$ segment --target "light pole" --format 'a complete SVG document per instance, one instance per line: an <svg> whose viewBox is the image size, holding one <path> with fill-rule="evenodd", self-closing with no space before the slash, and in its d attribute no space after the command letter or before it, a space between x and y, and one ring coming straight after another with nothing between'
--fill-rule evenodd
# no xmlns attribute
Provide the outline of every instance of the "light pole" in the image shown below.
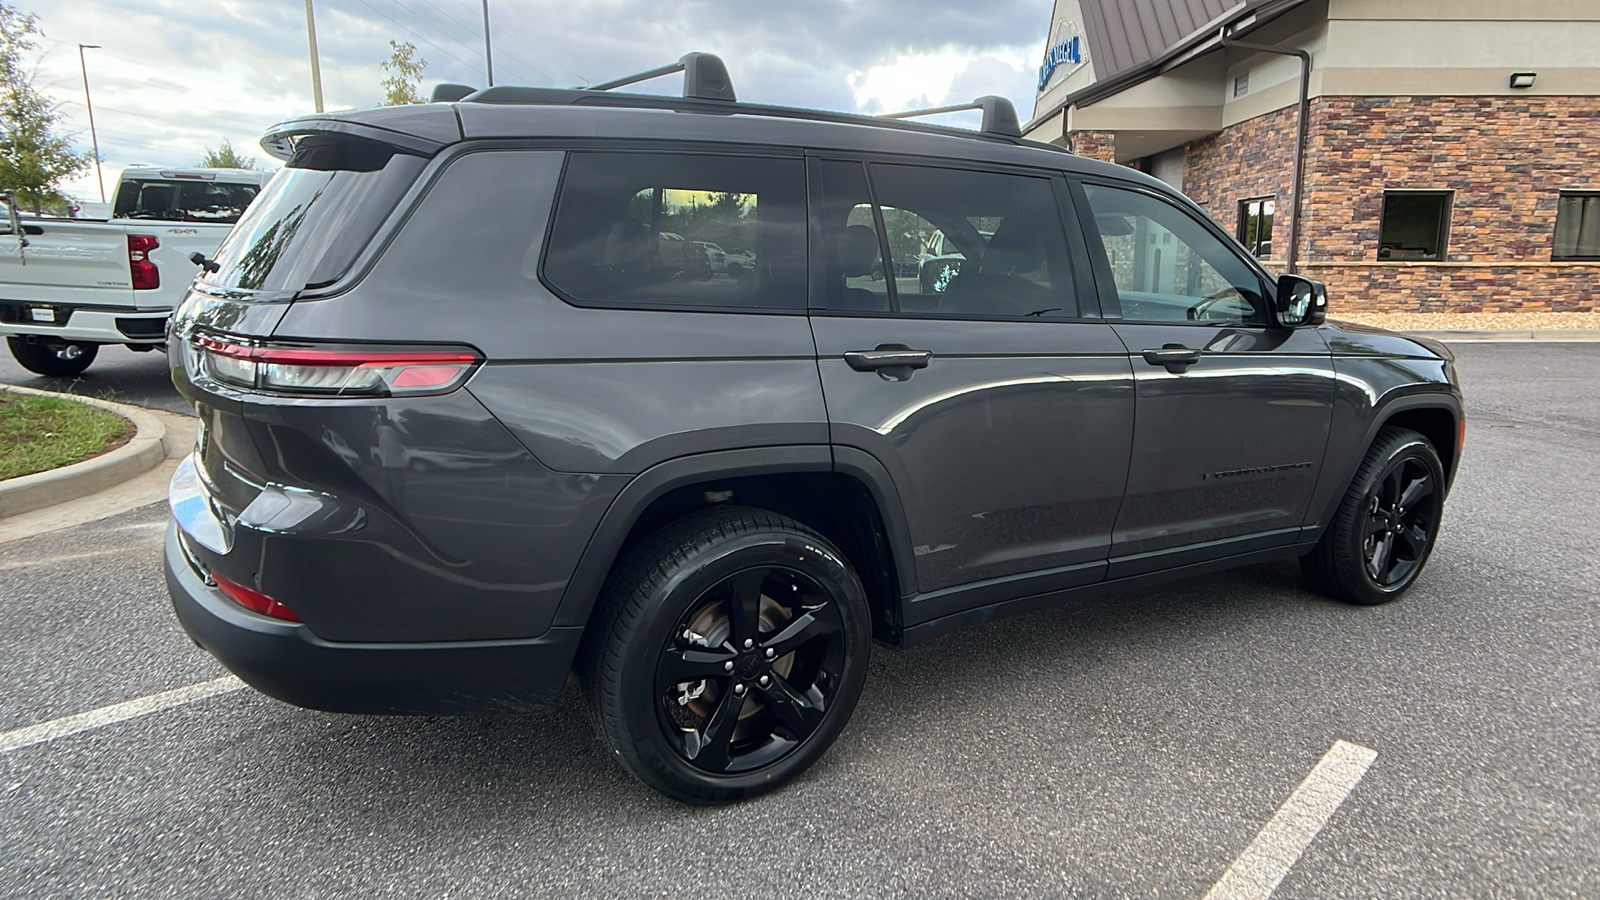
<svg viewBox="0 0 1600 900"><path fill-rule="evenodd" d="M100 198L101 203L105 202L104 184L96 132L93 117L92 104L84 54L85 49L101 49L100 45L90 45L79 43L80 65L84 85L86 106L88 113Z"/></svg>
<svg viewBox="0 0 1600 900"><path fill-rule="evenodd" d="M489 9L488 0L482 0L483 13L487 80L488 86L493 87L492 49L490 36Z"/></svg>
<svg viewBox="0 0 1600 900"><path fill-rule="evenodd" d="M324 111L322 88L312 0L306 0L306 13L309 42L312 80L315 112L320 113Z"/></svg>

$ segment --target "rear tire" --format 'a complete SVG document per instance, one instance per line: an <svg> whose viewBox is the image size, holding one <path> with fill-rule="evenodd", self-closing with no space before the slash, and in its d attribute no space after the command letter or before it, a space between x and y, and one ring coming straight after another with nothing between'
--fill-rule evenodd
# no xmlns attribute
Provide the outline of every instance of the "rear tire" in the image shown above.
<svg viewBox="0 0 1600 900"><path fill-rule="evenodd" d="M609 580L579 663L579 673L602 739L631 773L659 792L684 802L707 805L733 802L778 789L797 777L826 752L848 722L864 683L870 642L870 619L864 590L840 551L819 534L787 517L752 508L725 506L697 512L663 528L631 551Z"/></svg>
<svg viewBox="0 0 1600 900"><path fill-rule="evenodd" d="M1303 571L1319 590L1336 599L1359 605L1376 605L1392 601L1409 589L1424 568L1435 543L1443 507L1445 478L1438 455L1432 445L1419 433L1401 428L1385 428L1380 431L1322 537L1311 553L1301 559Z"/></svg>
<svg viewBox="0 0 1600 900"><path fill-rule="evenodd" d="M55 340L41 336L31 343L23 336L8 336L7 341L12 355L25 369L40 375L55 377L71 377L82 373L97 358L98 344ZM72 348L76 348L77 354L69 358L62 353L73 353Z"/></svg>

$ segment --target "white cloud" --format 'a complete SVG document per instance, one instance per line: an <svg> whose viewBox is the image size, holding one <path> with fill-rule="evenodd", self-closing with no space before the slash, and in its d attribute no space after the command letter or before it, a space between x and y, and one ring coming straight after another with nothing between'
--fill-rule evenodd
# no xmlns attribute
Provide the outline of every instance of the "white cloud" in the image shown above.
<svg viewBox="0 0 1600 900"><path fill-rule="evenodd" d="M718 53L727 61L741 100L872 112L965 101L988 92L1010 97L1025 119L1031 111L1034 71L1051 15L1051 0L816 0L803 4L757 4L727 0L664 4L656 0L491 0L497 82L568 86L653 67L694 49ZM190 165L223 140L269 164L256 143L263 130L282 119L312 112L304 4L291 0L13 0L40 15L45 37L40 43L37 84L63 104L64 129L84 151L91 145L76 43L104 45L86 53L108 190L123 166L138 162ZM480 2L476 0L315 0L325 102L329 109L365 107L378 101L389 39L413 42L429 64L424 89L441 80L484 84ZM96 198L93 167L65 187L80 199ZM662 79L653 89L672 90L672 79Z"/></svg>

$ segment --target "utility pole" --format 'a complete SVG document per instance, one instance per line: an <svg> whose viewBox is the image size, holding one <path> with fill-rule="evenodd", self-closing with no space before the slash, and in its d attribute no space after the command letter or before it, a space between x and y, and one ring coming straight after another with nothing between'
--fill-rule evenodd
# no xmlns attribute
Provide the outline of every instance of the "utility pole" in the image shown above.
<svg viewBox="0 0 1600 900"><path fill-rule="evenodd" d="M323 98L313 8L313 0L306 0L306 12L309 41L312 78L315 112L320 113L324 111Z"/></svg>
<svg viewBox="0 0 1600 900"><path fill-rule="evenodd" d="M486 65L488 86L493 87L492 49L490 35L489 10L488 0L482 0L484 24L484 30Z"/></svg>
<svg viewBox="0 0 1600 900"><path fill-rule="evenodd" d="M85 99L91 134L101 204L105 202L105 194L100 155L98 148L97 136L93 117L92 104L84 54L85 49L101 49L100 45L87 45L79 42L80 66L83 79L85 94Z"/></svg>

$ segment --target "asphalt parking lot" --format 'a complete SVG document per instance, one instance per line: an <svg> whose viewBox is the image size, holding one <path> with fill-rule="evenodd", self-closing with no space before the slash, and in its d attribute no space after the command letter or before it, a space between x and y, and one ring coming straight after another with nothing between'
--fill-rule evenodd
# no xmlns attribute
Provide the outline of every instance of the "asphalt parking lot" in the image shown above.
<svg viewBox="0 0 1600 900"><path fill-rule="evenodd" d="M876 650L864 698L844 736L821 763L788 790L734 808L688 809L649 793L603 753L574 697L545 715L495 718L350 717L299 710L239 689L0 753L0 896L330 897L335 896L759 896L1202 897L1338 740L1374 750L1377 757L1277 887L1276 897L1600 897L1600 541L1593 519L1600 502L1600 344L1456 344L1469 404L1468 447L1431 565L1409 597L1383 608L1348 608L1306 593L1294 565L1256 567L1143 593L994 622L902 652ZM17 730L155 693L209 682L226 673L184 638L167 604L158 561L165 511L159 504L78 528L0 545L0 744ZM159 401L160 360L130 357L89 373L110 385L131 377Z"/></svg>

